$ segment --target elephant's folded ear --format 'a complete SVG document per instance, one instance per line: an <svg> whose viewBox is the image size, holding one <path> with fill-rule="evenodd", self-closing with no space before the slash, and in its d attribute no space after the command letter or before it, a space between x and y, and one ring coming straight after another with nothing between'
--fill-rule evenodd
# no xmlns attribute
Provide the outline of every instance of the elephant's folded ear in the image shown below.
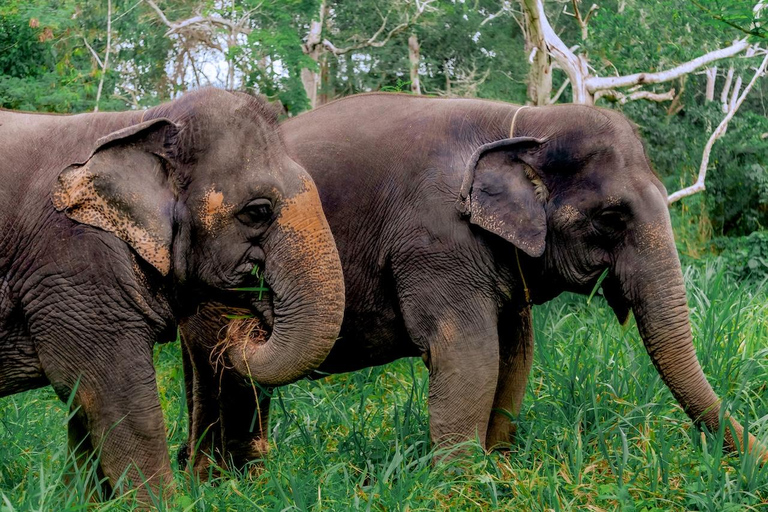
<svg viewBox="0 0 768 512"><path fill-rule="evenodd" d="M541 256L545 250L546 227L546 217L543 203L546 199L546 189L529 165L523 155L537 150L542 142L531 138L516 138L489 144L478 149L470 162L471 169L467 169L467 175L471 177L471 187L467 194L468 203L464 210L470 222L507 240L530 256L535 257Z"/></svg>
<svg viewBox="0 0 768 512"><path fill-rule="evenodd" d="M118 131L99 140L99 146L85 163L71 165L60 173L51 198L56 209L63 212L72 220L108 231L127 243L144 259L164 275L169 274L171 258L170 251L173 227L174 192L169 182L168 169L169 163L161 157L170 130L175 130L175 126L167 119L157 119Z"/></svg>

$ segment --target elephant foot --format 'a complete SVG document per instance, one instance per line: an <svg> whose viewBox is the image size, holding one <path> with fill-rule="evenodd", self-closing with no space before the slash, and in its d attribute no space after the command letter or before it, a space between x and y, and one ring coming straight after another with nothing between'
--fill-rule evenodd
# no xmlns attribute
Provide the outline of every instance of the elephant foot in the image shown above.
<svg viewBox="0 0 768 512"><path fill-rule="evenodd" d="M488 451L507 451L515 444L517 432L517 423L506 419L506 421L492 422L489 428L486 438L486 447Z"/></svg>

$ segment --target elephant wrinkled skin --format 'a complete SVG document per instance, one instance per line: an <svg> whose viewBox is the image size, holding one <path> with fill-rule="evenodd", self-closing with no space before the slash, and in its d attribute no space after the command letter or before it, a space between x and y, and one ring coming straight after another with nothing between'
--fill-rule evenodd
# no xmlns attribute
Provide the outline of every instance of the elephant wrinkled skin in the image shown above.
<svg viewBox="0 0 768 512"><path fill-rule="evenodd" d="M682 273L673 238L664 188L653 172L637 132L627 119L615 111L579 105L524 107L476 99L444 99L385 94L366 94L339 100L285 122L281 127L289 153L310 172L317 186L340 253L347 291L347 306L340 339L318 371L331 373L351 371L421 354L429 369L430 430L433 442L450 444L477 437L487 448L510 443L516 427L510 418L519 412L534 354L530 304L541 304L565 291L589 294L605 269L604 294L622 324L632 311L651 360L679 403L693 420L717 432L721 405L699 366L693 346ZM246 425L257 405L231 407L187 390L192 417L220 421L241 436L222 447L235 460L244 460L242 448L264 442L268 396L261 397L261 428L249 434ZM729 447L743 447L742 428L729 418L726 434ZM199 319L196 337L212 336L218 325ZM190 444L200 438L202 422L190 427ZM749 445L765 457L765 451L750 438Z"/></svg>
<svg viewBox="0 0 768 512"><path fill-rule="evenodd" d="M170 463L152 359L153 343L176 338L177 321L196 313L197 306L213 299L225 305L216 318L234 309L276 318L271 338L259 343L244 337L228 340L227 362L246 376L271 385L290 383L312 371L326 356L338 334L344 305L340 261L313 182L304 170L286 155L273 110L261 99L214 89L203 89L146 111L61 116L0 111L0 199L0 396L50 384L63 401L75 392L69 429L70 443L80 458L100 450L100 471L112 488L124 472L143 500L150 496L142 482L146 477L153 492L172 483ZM257 266L273 291L270 302L256 301L253 294L234 290L258 285Z"/></svg>

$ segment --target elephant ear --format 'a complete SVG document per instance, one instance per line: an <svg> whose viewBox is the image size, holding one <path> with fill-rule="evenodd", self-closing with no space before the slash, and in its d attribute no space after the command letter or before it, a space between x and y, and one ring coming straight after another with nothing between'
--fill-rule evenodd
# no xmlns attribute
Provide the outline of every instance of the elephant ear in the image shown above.
<svg viewBox="0 0 768 512"><path fill-rule="evenodd" d="M529 137L517 137L486 144L477 149L471 158L465 172L458 208L472 223L505 239L530 256L539 257L544 253L546 232L546 217L543 203L546 199L546 189L535 169L537 158L543 141Z"/></svg>
<svg viewBox="0 0 768 512"><path fill-rule="evenodd" d="M164 275L170 272L170 254L173 226L174 191L169 181L170 164L164 156L168 141L175 140L178 130L175 124L164 118L148 121L119 130L98 140L95 150L85 162L68 166L59 175L51 197L56 211L62 211L72 220L108 231L127 243L144 259Z"/></svg>

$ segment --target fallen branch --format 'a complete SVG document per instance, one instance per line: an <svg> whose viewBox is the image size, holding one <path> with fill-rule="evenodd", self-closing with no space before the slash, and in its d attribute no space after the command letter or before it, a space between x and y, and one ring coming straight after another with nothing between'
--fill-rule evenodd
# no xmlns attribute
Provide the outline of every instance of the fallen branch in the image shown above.
<svg viewBox="0 0 768 512"><path fill-rule="evenodd" d="M667 197L667 201L669 205L683 198L705 190L705 180L710 156L712 148L717 139L721 137L726 130L728 124L751 90L756 82L765 72L768 65L768 54L766 54L760 66L735 103L709 138L703 150L702 159L696 182L692 185L677 191Z"/></svg>

